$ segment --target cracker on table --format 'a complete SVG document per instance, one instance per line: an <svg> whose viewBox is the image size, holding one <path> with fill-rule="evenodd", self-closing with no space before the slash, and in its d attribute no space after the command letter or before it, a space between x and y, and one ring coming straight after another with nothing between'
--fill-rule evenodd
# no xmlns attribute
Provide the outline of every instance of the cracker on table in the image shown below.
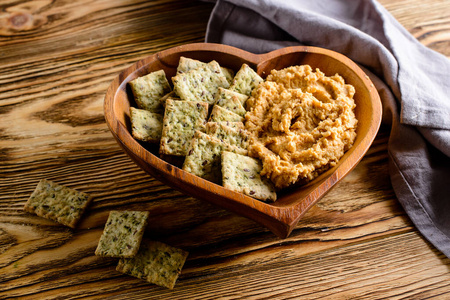
<svg viewBox="0 0 450 300"><path fill-rule="evenodd" d="M218 105L214 105L209 118L207 122L222 122L226 121L231 122L243 122L245 118L229 110Z"/></svg>
<svg viewBox="0 0 450 300"><path fill-rule="evenodd" d="M183 57L180 57L179 62L177 69L177 74L185 73L186 72L203 66L207 64L207 63L197 60L185 57L181 56ZM221 70L223 74L229 83L231 84L232 81L234 76L234 71L228 68L227 68L220 66Z"/></svg>
<svg viewBox="0 0 450 300"><path fill-rule="evenodd" d="M229 84L222 72L219 65L216 61L211 61L210 63L193 70L178 74L172 78L174 86L174 90L179 97L183 100L205 102L211 105L214 103L216 94L219 87L229 87Z"/></svg>
<svg viewBox="0 0 450 300"><path fill-rule="evenodd" d="M183 170L215 183L220 183L222 178L220 165L221 157L221 152L225 150L244 154L248 154L247 150L236 147L223 142L216 138L199 131L196 131L187 155L183 164Z"/></svg>
<svg viewBox="0 0 450 300"><path fill-rule="evenodd" d="M76 225L81 218L86 208L93 199L88 194L53 182L42 178L38 184L25 205L24 210L30 213L33 213L41 217L49 219L72 228L75 228Z"/></svg>
<svg viewBox="0 0 450 300"><path fill-rule="evenodd" d="M225 124L227 123L208 122L205 127L206 134L210 135L217 138L222 141L229 144L240 148L247 149L249 143L250 135L246 130L242 129L233 128Z"/></svg>
<svg viewBox="0 0 450 300"><path fill-rule="evenodd" d="M204 128L204 126L208 112L208 104L203 102L198 102L167 99L163 123L162 135L160 143L160 154L182 156L186 155L191 141L196 130Z"/></svg>
<svg viewBox="0 0 450 300"><path fill-rule="evenodd" d="M147 222L149 214L149 211L110 211L109 216L94 255L110 257L127 258L135 256L138 252Z"/></svg>
<svg viewBox="0 0 450 300"><path fill-rule="evenodd" d="M163 118L163 114L154 113L146 110L130 107L130 117L132 129L132 136L136 139L142 141L154 143L159 143L161 138Z"/></svg>
<svg viewBox="0 0 450 300"><path fill-rule="evenodd" d="M227 109L243 117L244 117L246 113L246 109L244 108L243 104L247 100L248 96L223 88L219 88L216 97L215 105L217 105Z"/></svg>
<svg viewBox="0 0 450 300"><path fill-rule="evenodd" d="M262 168L262 164L257 159L231 152L225 151L222 154L221 168L222 174L222 185L226 188L234 191L239 192L257 199L268 202L275 202L277 197L273 183L267 178L261 176L260 172Z"/></svg>
<svg viewBox="0 0 450 300"><path fill-rule="evenodd" d="M164 70L159 70L141 77L139 77L129 82L129 84L133 93L136 103L139 108L148 110L154 112L162 112L163 108L159 99L171 91L170 85L166 77Z"/></svg>
<svg viewBox="0 0 450 300"><path fill-rule="evenodd" d="M251 96L252 90L258 86L263 80L253 69L246 64L243 64L239 70L236 74L231 85L229 89L248 96Z"/></svg>
<svg viewBox="0 0 450 300"><path fill-rule="evenodd" d="M188 252L178 248L170 246L164 243L157 241L143 240L137 255L132 258L121 258L118 263L116 270L126 274L166 288L173 289L186 260L188 255Z"/></svg>

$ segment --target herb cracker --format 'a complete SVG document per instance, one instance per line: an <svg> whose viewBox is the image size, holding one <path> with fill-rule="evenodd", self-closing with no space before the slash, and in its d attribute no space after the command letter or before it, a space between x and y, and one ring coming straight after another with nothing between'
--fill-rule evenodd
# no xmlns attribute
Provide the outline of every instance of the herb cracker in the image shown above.
<svg viewBox="0 0 450 300"><path fill-rule="evenodd" d="M238 129L228 126L224 123L208 122L205 127L205 131L207 134L217 138L222 141L229 144L243 149L247 149L249 141L250 136L246 131L242 129Z"/></svg>
<svg viewBox="0 0 450 300"><path fill-rule="evenodd" d="M130 107L130 117L132 129L132 134L135 139L142 141L155 143L159 143L161 138L163 118L161 114L151 112L146 110Z"/></svg>
<svg viewBox="0 0 450 300"><path fill-rule="evenodd" d="M225 150L231 151L243 154L247 154L247 150L236 147L223 142L216 138L199 131L196 131L182 168L186 171L205 179L217 183L221 183L221 170L220 166L221 156L221 152Z"/></svg>
<svg viewBox="0 0 450 300"><path fill-rule="evenodd" d="M229 88L229 84L222 72L219 65L216 61L211 61L210 63L193 70L178 74L172 78L174 86L174 90L179 97L183 100L205 102L211 105L214 104L216 94L219 87Z"/></svg>
<svg viewBox="0 0 450 300"><path fill-rule="evenodd" d="M74 228L80 219L86 208L93 199L87 194L76 190L53 182L42 178L38 184L30 197L24 206L24 210L30 213L33 213L41 217L49 219L72 228Z"/></svg>
<svg viewBox="0 0 450 300"><path fill-rule="evenodd" d="M203 102L197 102L177 100L168 99L166 102L166 107L163 122L162 136L160 143L160 153L163 154L181 156L185 156L187 153L191 139L194 136L195 130L203 128L206 121L208 110L208 104Z"/></svg>
<svg viewBox="0 0 450 300"><path fill-rule="evenodd" d="M246 110L243 105L248 97L246 96L230 90L222 88L219 88L216 97L215 105L217 105L227 109L241 116L242 117L244 117L246 113Z"/></svg>
<svg viewBox="0 0 450 300"><path fill-rule="evenodd" d="M243 122L245 118L229 110L218 105L214 105L209 118L207 122L222 122L226 121L231 122Z"/></svg>
<svg viewBox="0 0 450 300"><path fill-rule="evenodd" d="M171 289L173 289L188 255L187 251L173 247L161 242L155 241L143 240L136 256L132 258L121 258L116 268L117 271L148 281L147 282Z"/></svg>
<svg viewBox="0 0 450 300"><path fill-rule="evenodd" d="M257 159L235 153L224 151L222 154L222 185L226 188L252 197L263 201L272 202L276 201L276 197L277 197L274 186L266 177L261 177L260 172L262 168L262 164Z"/></svg>
<svg viewBox="0 0 450 300"><path fill-rule="evenodd" d="M165 74L164 70L159 70L141 77L139 77L129 82L129 84L133 93L136 103L139 108L148 110L154 112L162 112L162 107L159 99L171 91L171 88Z"/></svg>
<svg viewBox="0 0 450 300"><path fill-rule="evenodd" d="M177 74L186 73L186 72L203 66L207 64L207 63L197 60L185 57L181 56L183 57L180 57L179 62L177 69ZM220 67L223 74L229 83L231 84L232 80L233 80L234 74L233 70L224 67Z"/></svg>
<svg viewBox="0 0 450 300"><path fill-rule="evenodd" d="M258 86L263 80L253 69L246 64L243 64L239 70L236 74L230 87L230 90L249 96L251 96L252 90Z"/></svg>
<svg viewBox="0 0 450 300"><path fill-rule="evenodd" d="M137 254L144 232L149 214L149 211L110 211L110 213L97 247L95 253L97 256L116 257L123 257L127 258L135 256Z"/></svg>

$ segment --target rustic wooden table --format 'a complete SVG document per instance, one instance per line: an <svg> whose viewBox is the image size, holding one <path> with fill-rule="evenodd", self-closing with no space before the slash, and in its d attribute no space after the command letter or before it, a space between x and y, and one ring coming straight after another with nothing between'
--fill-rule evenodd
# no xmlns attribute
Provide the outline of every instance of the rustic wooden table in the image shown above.
<svg viewBox="0 0 450 300"><path fill-rule="evenodd" d="M450 261L425 240L413 226L393 193L387 171L387 142L390 128L382 127L373 145L361 163L302 219L289 238L282 240L252 221L177 192L146 175L119 148L106 126L103 115L103 99L109 83L120 71L140 59L160 50L187 43L202 42L212 4L192 1L147 0L69 1L11 1L0 2L0 298L42 299L87 297L93 298L142 299L286 299L380 299L450 299ZM168 290L115 272L116 260L97 257L94 252L108 214L111 209L150 210L151 216L146 235L189 251L190 255L174 290ZM90 193L96 199L77 229L72 230L24 212L23 206L41 177ZM382 4L422 43L450 57L450 0L381 0Z"/></svg>

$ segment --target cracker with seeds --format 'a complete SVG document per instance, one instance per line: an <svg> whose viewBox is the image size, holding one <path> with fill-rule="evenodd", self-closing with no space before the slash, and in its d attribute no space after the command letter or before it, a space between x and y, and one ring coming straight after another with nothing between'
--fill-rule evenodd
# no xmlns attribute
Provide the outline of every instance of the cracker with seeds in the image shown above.
<svg viewBox="0 0 450 300"><path fill-rule="evenodd" d="M183 100L205 102L211 105L214 103L216 94L219 87L229 88L229 84L222 72L219 65L216 61L212 61L212 62L193 70L178 74L174 77L172 79L174 85L174 89L177 95Z"/></svg>
<svg viewBox="0 0 450 300"><path fill-rule="evenodd" d="M135 256L138 252L147 222L149 211L110 211L109 216L94 255L108 257L127 258Z"/></svg>
<svg viewBox="0 0 450 300"><path fill-rule="evenodd" d="M154 143L159 143L161 138L163 118L161 114L151 112L146 110L130 107L130 117L132 129L132 136L136 139L142 141Z"/></svg>
<svg viewBox="0 0 450 300"><path fill-rule="evenodd" d="M209 118L207 122L222 122L226 121L231 122L243 122L245 118L229 110L218 105L214 105Z"/></svg>
<svg viewBox="0 0 450 300"><path fill-rule="evenodd" d="M261 177L260 172L262 168L262 164L257 159L231 152L223 151L222 156L221 168L222 174L222 185L226 188L234 191L239 192L257 199L268 202L275 202L277 197L273 183L267 178Z"/></svg>
<svg viewBox="0 0 450 300"><path fill-rule="evenodd" d="M206 63L199 60L194 59L181 56L179 59L179 62L177 68L177 74L185 73L191 70L193 70L201 67L205 65L206 65Z"/></svg>
<svg viewBox="0 0 450 300"><path fill-rule="evenodd" d="M159 99L171 91L170 85L166 77L164 70L159 70L149 74L135 79L129 82L129 84L133 93L136 103L139 108L148 110L154 112L162 112L163 109Z"/></svg>
<svg viewBox="0 0 450 300"><path fill-rule="evenodd" d="M132 258L123 258L119 260L116 270L126 274L166 288L173 289L184 265L188 255L188 252L178 248L173 247L158 241L143 240L137 255Z"/></svg>
<svg viewBox="0 0 450 300"><path fill-rule="evenodd" d="M245 129L244 123L242 122L235 122L225 121L221 121L219 122L208 122L211 123L216 123L225 125L234 129L240 130L241 129Z"/></svg>
<svg viewBox="0 0 450 300"><path fill-rule="evenodd" d="M182 156L186 155L192 138L196 130L204 128L204 126L208 112L208 104L203 102L198 102L168 99L166 102L166 106L163 123L162 135L160 143L160 154Z"/></svg>
<svg viewBox="0 0 450 300"><path fill-rule="evenodd" d="M246 112L246 110L243 105L248 97L246 96L230 90L222 88L219 88L216 97L215 105L217 105L227 109L243 117L245 116ZM245 100L241 99L245 98Z"/></svg>
<svg viewBox="0 0 450 300"><path fill-rule="evenodd" d="M208 122L205 127L206 134L210 135L217 138L222 141L229 144L243 149L247 149L250 137L248 132L242 129L236 129L226 125L223 123L212 122Z"/></svg>
<svg viewBox="0 0 450 300"><path fill-rule="evenodd" d="M191 70L193 70L203 66L207 64L207 63L197 60L185 57L181 56L183 57L180 57L179 62L177 69L177 74L185 73ZM220 67L223 74L229 83L231 84L232 80L233 80L234 74L233 70L224 67Z"/></svg>
<svg viewBox="0 0 450 300"><path fill-rule="evenodd" d="M246 150L230 145L204 133L199 131L196 131L182 168L186 171L205 179L217 183L221 183L221 171L220 166L221 156L221 152L225 150L245 154L249 153Z"/></svg>
<svg viewBox="0 0 450 300"><path fill-rule="evenodd" d="M52 220L69 227L74 228L82 216L86 208L93 199L88 194L53 182L42 178L25 205L24 210L30 213L33 213L41 217Z"/></svg>
<svg viewBox="0 0 450 300"><path fill-rule="evenodd" d="M243 64L239 70L236 74L231 85L229 89L248 96L251 96L252 90L258 86L263 80L253 69L246 64Z"/></svg>

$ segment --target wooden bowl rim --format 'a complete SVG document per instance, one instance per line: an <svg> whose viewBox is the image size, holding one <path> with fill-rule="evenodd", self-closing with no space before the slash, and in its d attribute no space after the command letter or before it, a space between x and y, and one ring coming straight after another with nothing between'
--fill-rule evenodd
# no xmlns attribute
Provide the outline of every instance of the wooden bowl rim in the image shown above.
<svg viewBox="0 0 450 300"><path fill-rule="evenodd" d="M276 222L283 223L283 233L279 229L271 230L281 237L287 237L298 222L302 215L329 191L332 187L346 176L359 162L372 144L381 123L381 103L378 93L369 78L359 66L344 55L327 49L308 46L295 46L279 49L265 54L255 54L227 45L207 43L194 43L170 48L151 55L136 62L116 76L107 90L104 103L105 120L113 135L132 159L142 168L140 163L145 162L163 174L156 178L177 189L177 182L164 180L167 178L177 178L178 182L188 184L187 188L200 191L207 189L211 193L234 202L240 207L247 207L264 220L255 220L265 225L269 222ZM294 205L288 206L277 206L277 202L273 203L266 203L240 193L231 191L223 187L193 175L163 160L141 146L117 117L114 111L114 103L121 88L124 89L126 85L138 71L163 57L183 52L191 52L193 51L203 51L230 54L257 65L274 58L278 56L298 52L304 52L329 56L341 62L359 77L369 92L373 113L371 117L369 129L367 133L352 152L351 156L354 160L354 164L342 164L337 166L330 176L324 179L313 191L319 191L319 194L309 195ZM232 208L226 203L219 203L215 202L225 208ZM140 149L136 152L132 152L131 149Z"/></svg>

